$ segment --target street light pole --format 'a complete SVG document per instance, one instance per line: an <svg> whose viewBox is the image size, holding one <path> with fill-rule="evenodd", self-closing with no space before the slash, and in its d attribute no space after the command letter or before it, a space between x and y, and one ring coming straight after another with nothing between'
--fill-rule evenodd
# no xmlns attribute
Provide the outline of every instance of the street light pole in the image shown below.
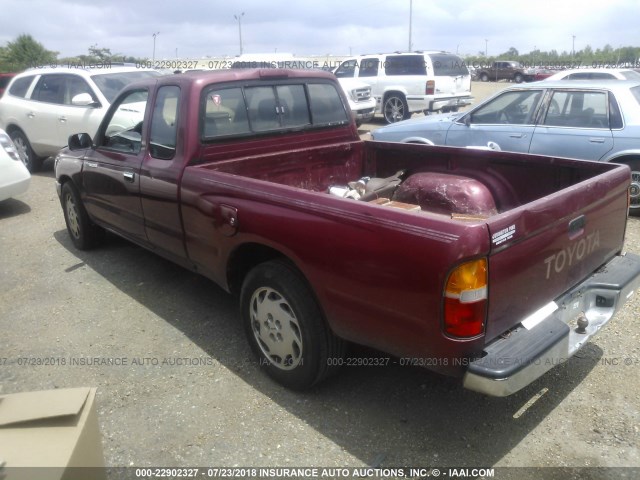
<svg viewBox="0 0 640 480"><path fill-rule="evenodd" d="M576 59L575 58L575 41L576 35L572 35L572 60Z"/></svg>
<svg viewBox="0 0 640 480"><path fill-rule="evenodd" d="M485 57L488 57L488 39L485 39Z"/></svg>
<svg viewBox="0 0 640 480"><path fill-rule="evenodd" d="M412 50L412 0L410 0L410 6L409 25L409 36L408 51L411 52Z"/></svg>
<svg viewBox="0 0 640 480"><path fill-rule="evenodd" d="M157 34L158 36L160 32L156 32L152 34L153 38L153 48L152 63L155 63L156 42L156 40Z"/></svg>
<svg viewBox="0 0 640 480"><path fill-rule="evenodd" d="M241 56L243 53L242 33L241 30L241 19L245 14L243 11L242 13L238 15L234 15L234 17L238 22L239 34L240 54Z"/></svg>

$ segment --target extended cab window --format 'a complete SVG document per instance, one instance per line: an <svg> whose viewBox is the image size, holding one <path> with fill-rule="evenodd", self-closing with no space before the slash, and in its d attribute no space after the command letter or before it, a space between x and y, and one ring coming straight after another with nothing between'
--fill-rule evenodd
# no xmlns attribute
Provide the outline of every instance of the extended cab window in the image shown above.
<svg viewBox="0 0 640 480"><path fill-rule="evenodd" d="M202 128L203 138L209 138L246 133L250 133L249 125L245 103L241 88L227 88L225 89L215 89L205 92L204 97L204 111L201 118L203 118Z"/></svg>
<svg viewBox="0 0 640 480"><path fill-rule="evenodd" d="M136 154L140 152L141 146L142 127L145 113L148 94L148 90L137 90L130 92L120 99L111 115L99 146L105 148L116 151L125 153Z"/></svg>
<svg viewBox="0 0 640 480"><path fill-rule="evenodd" d="M151 122L150 137L150 153L152 157L167 160L173 158L176 150L178 110L180 94L180 88L176 86L164 86L159 89L156 98Z"/></svg>
<svg viewBox="0 0 640 480"><path fill-rule="evenodd" d="M582 91L557 91L553 93L543 125L552 126L570 127L579 128L608 128L609 124L607 109L608 100L606 92Z"/></svg>

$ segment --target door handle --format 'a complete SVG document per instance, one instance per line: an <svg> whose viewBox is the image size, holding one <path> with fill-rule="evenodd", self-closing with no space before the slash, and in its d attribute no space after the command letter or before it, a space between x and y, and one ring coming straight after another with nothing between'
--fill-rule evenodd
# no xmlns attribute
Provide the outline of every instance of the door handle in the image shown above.
<svg viewBox="0 0 640 480"><path fill-rule="evenodd" d="M594 143L605 143L605 139L602 137L590 137L589 140L589 142Z"/></svg>
<svg viewBox="0 0 640 480"><path fill-rule="evenodd" d="M61 123L65 123L67 120L68 119L64 116L60 116L59 119L59 120Z"/></svg>
<svg viewBox="0 0 640 480"><path fill-rule="evenodd" d="M135 179L135 173L133 172L124 172L123 175L125 181L133 183Z"/></svg>
<svg viewBox="0 0 640 480"><path fill-rule="evenodd" d="M35 113L32 111L28 113L27 112L27 117L29 118L33 118L35 117Z"/></svg>
<svg viewBox="0 0 640 480"><path fill-rule="evenodd" d="M508 135L510 136L508 137L513 138L523 138L525 135L521 133L513 133Z"/></svg>

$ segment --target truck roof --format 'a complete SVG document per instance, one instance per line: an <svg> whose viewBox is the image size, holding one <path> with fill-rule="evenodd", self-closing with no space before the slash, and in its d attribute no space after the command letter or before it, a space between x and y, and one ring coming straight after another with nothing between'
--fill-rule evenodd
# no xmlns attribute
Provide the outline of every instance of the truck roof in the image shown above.
<svg viewBox="0 0 640 480"><path fill-rule="evenodd" d="M236 81L264 80L306 78L319 78L337 81L334 74L320 70L288 69L235 69L213 70L194 70L179 74L168 75L147 80L143 80L130 85L135 87L155 85L198 84L222 83Z"/></svg>

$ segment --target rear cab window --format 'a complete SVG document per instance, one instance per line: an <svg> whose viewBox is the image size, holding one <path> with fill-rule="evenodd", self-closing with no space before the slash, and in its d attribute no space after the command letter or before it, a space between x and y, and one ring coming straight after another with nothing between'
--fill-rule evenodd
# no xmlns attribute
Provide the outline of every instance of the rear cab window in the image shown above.
<svg viewBox="0 0 640 480"><path fill-rule="evenodd" d="M303 83L293 82L284 84L232 86L212 85L204 90L201 99L200 128L202 140L206 142L219 138L274 133L335 125L347 125L350 120L341 97L334 84L318 82Z"/></svg>

